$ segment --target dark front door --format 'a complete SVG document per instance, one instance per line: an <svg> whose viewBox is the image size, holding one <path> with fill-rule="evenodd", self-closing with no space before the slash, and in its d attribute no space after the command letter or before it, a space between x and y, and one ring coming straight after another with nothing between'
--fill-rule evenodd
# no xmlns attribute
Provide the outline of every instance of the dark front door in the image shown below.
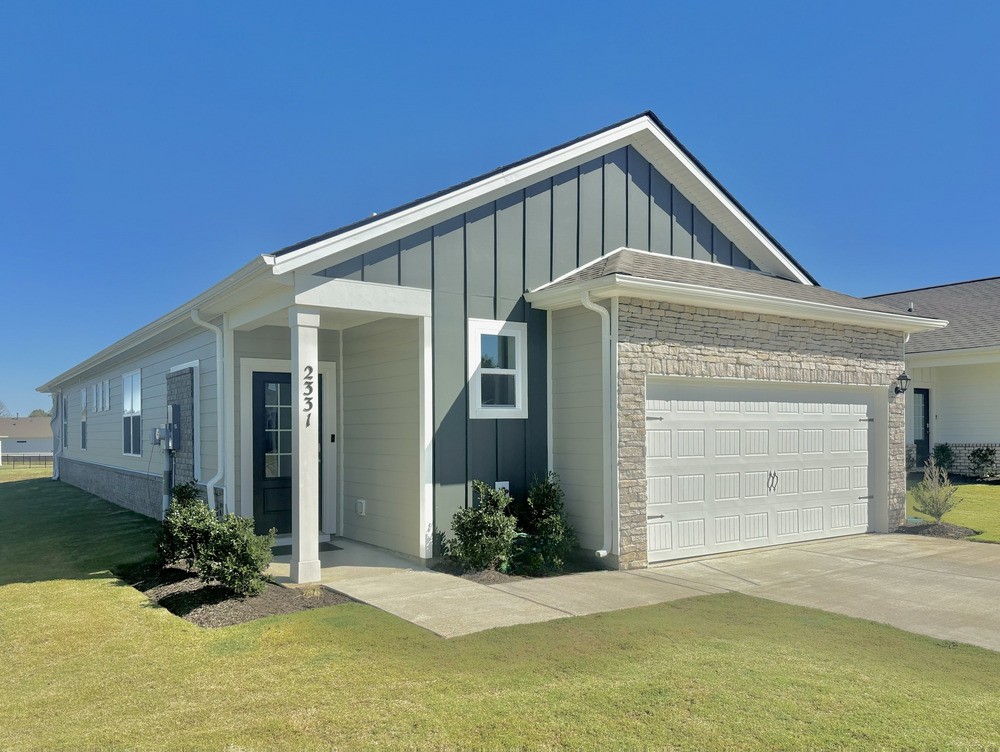
<svg viewBox="0 0 1000 752"><path fill-rule="evenodd" d="M930 456L930 420L929 389L913 389L913 398L914 439L916 455L917 468L922 468Z"/></svg>
<svg viewBox="0 0 1000 752"><path fill-rule="evenodd" d="M255 529L258 534L265 534L271 527L276 528L278 535L291 533L292 495L292 400L290 374L257 372L253 376L253 492Z"/></svg>

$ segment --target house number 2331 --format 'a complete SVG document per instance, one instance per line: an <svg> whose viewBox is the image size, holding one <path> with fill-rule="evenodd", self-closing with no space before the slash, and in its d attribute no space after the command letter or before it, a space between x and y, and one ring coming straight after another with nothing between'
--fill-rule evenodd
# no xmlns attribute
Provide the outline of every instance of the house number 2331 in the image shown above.
<svg viewBox="0 0 1000 752"><path fill-rule="evenodd" d="M303 411L306 416L306 427L310 427L313 410L314 400L314 368L309 365L305 365L303 371L302 385L303 405Z"/></svg>

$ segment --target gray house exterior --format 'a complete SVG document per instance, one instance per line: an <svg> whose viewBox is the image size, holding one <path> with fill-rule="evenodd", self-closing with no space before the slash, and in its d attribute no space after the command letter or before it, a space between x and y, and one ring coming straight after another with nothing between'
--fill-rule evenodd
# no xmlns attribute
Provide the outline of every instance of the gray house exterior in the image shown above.
<svg viewBox="0 0 1000 752"><path fill-rule="evenodd" d="M453 513L473 503L470 482L507 483L515 496L550 469L560 474L581 543L609 567L643 567L650 561L895 527L903 516L903 401L893 394L905 336L946 323L824 290L650 113L645 113L451 189L259 258L195 299L44 385L68 417L86 412L85 395L97 395L98 411L87 413L85 449L82 424L68 419L55 471L60 478L157 517L162 511L158 477L144 471L164 450L148 443L150 429L166 421L166 404L177 405L183 439L174 457L180 476L197 478L220 507L291 535L294 580L319 578L318 543L324 536L344 536L423 560L434 557L434 534L448 531Z"/></svg>

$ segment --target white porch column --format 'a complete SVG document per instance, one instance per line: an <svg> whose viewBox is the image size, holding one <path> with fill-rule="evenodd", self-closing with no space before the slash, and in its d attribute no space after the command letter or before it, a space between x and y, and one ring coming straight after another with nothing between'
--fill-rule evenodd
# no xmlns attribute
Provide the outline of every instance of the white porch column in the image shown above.
<svg viewBox="0 0 1000 752"><path fill-rule="evenodd" d="M320 324L320 315L316 309L294 306L289 309L289 323L291 331L292 429L292 553L290 576L295 583L316 582L320 581L319 540L319 430L318 328Z"/></svg>

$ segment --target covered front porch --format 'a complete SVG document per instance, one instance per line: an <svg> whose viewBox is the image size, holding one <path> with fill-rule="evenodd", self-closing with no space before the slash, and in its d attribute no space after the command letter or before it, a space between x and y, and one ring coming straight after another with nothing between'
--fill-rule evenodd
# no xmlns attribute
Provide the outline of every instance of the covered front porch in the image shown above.
<svg viewBox="0 0 1000 752"><path fill-rule="evenodd" d="M352 540L367 544L406 561L418 562L432 557L431 300L428 290L296 274L292 284L286 283L226 314L229 373L233 393L232 420L232 511L254 519L258 533L275 527L279 543L290 547L288 555L277 559L288 570L280 575L293 583L320 582L329 543L332 536L340 550Z"/></svg>

